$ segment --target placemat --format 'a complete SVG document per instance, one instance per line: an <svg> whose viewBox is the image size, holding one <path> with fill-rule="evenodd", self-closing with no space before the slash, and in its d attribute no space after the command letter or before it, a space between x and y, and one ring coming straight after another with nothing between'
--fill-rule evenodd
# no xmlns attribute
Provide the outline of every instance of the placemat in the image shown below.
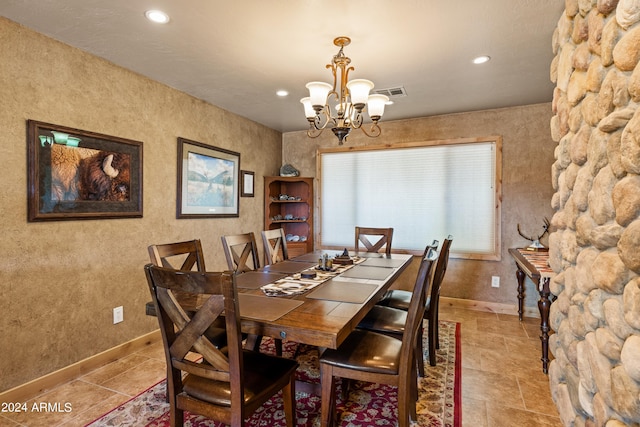
<svg viewBox="0 0 640 427"><path fill-rule="evenodd" d="M306 298L327 300L360 304L364 303L377 288L378 286L373 284L346 282L342 282L330 280L310 293Z"/></svg>
<svg viewBox="0 0 640 427"><path fill-rule="evenodd" d="M315 262L300 262L285 260L286 261L279 262L275 264L265 266L263 270L265 271L286 273L290 274L295 273L314 267L319 263Z"/></svg>
<svg viewBox="0 0 640 427"><path fill-rule="evenodd" d="M245 294L239 294L239 305L241 317L255 319L259 320L274 321L301 305L303 301L289 299L271 298L264 296Z"/></svg>
<svg viewBox="0 0 640 427"><path fill-rule="evenodd" d="M341 277L348 278L366 279L379 280L384 280L395 271L393 268L378 267L374 266L361 265L357 265L342 274Z"/></svg>
<svg viewBox="0 0 640 427"><path fill-rule="evenodd" d="M341 252L339 251L317 251L315 252L307 253L288 260L294 262L313 262L318 265L319 258L321 258L325 253L332 257Z"/></svg>
<svg viewBox="0 0 640 427"><path fill-rule="evenodd" d="M286 274L273 272L261 271L249 271L236 275L236 287L244 289L257 289L267 284L272 283L287 276Z"/></svg>
<svg viewBox="0 0 640 427"><path fill-rule="evenodd" d="M405 260L398 259L380 258L367 258L363 263L363 265L370 266L380 267L397 268L401 266L405 263Z"/></svg>

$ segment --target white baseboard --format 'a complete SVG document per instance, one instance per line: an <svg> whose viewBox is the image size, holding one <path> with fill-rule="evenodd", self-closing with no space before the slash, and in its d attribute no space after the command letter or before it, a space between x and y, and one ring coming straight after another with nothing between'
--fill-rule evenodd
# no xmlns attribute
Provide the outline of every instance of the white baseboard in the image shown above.
<svg viewBox="0 0 640 427"><path fill-rule="evenodd" d="M22 402L26 400L37 396L60 385L75 379L86 374L91 371L141 349L161 339L160 331L156 330L129 341L63 368L13 388L0 393L0 402Z"/></svg>
<svg viewBox="0 0 640 427"><path fill-rule="evenodd" d="M481 311L495 313L513 315L518 316L518 310L517 303L511 304L497 303L481 301L444 297L440 297L440 307L445 307L458 308ZM524 307L524 316L528 318L540 318L539 310L535 307Z"/></svg>

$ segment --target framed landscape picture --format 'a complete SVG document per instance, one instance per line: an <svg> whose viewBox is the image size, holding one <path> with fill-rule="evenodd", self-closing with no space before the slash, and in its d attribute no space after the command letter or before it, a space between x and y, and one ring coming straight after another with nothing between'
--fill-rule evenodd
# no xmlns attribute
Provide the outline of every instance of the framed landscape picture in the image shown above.
<svg viewBox="0 0 640 427"><path fill-rule="evenodd" d="M239 195L240 153L211 146L182 138L178 138L178 158L177 207L177 218L194 218L239 217Z"/></svg>
<svg viewBox="0 0 640 427"><path fill-rule="evenodd" d="M142 217L142 142L31 120L27 120L28 222L40 221Z"/></svg>

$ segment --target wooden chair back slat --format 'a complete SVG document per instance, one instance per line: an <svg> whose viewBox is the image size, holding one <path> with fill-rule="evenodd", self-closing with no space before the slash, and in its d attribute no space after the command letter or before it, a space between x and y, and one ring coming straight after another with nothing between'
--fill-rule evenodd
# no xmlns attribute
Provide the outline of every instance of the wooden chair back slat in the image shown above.
<svg viewBox="0 0 640 427"><path fill-rule="evenodd" d="M187 241L174 243L154 245L150 245L148 249L150 260L154 265L177 270L189 271L193 270L205 272L206 270L205 263L201 244L200 240Z"/></svg>
<svg viewBox="0 0 640 427"><path fill-rule="evenodd" d="M222 236L222 243L229 270L239 273L255 270L260 268L257 247L254 232L242 234Z"/></svg>
<svg viewBox="0 0 640 427"><path fill-rule="evenodd" d="M355 231L355 251L359 252L361 243L367 252L379 252L384 247L386 255L390 255L392 247L393 228L382 228L364 227L356 226ZM375 238L373 243L370 238Z"/></svg>
<svg viewBox="0 0 640 427"><path fill-rule="evenodd" d="M286 237L283 229L281 228L271 230L266 230L262 231L262 236L264 252L265 265L270 265L289 259Z"/></svg>

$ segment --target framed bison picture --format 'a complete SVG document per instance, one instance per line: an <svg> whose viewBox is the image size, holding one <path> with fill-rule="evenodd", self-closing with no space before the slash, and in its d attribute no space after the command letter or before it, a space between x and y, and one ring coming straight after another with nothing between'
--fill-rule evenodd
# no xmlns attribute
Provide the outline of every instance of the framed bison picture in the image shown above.
<svg viewBox="0 0 640 427"><path fill-rule="evenodd" d="M27 120L28 166L28 222L58 220L99 219L133 217L142 217L142 142L125 139L36 121Z"/></svg>
<svg viewBox="0 0 640 427"><path fill-rule="evenodd" d="M191 218L239 217L239 198L240 190L239 185L240 157L239 153L211 146L182 138L178 138L177 171L177 211L176 215L178 219Z"/></svg>

